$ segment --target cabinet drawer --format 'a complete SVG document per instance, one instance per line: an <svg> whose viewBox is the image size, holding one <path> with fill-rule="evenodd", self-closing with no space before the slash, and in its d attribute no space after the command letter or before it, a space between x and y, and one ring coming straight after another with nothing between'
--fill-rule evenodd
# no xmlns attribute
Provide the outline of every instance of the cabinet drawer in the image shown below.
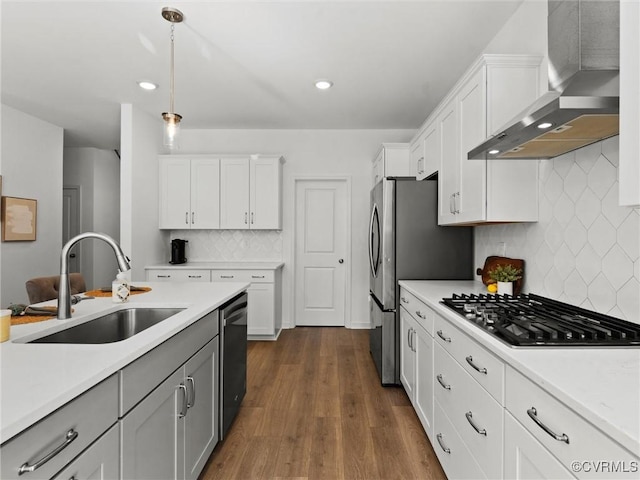
<svg viewBox="0 0 640 480"><path fill-rule="evenodd" d="M120 416L122 416L147 395L168 376L183 364L193 353L201 348L219 333L219 311L215 310L133 362L120 370L121 402Z"/></svg>
<svg viewBox="0 0 640 480"><path fill-rule="evenodd" d="M178 282L190 281L211 282L211 274L210 270L196 269L187 270L181 269L161 269L157 270L147 270L147 281L155 281Z"/></svg>
<svg viewBox="0 0 640 480"><path fill-rule="evenodd" d="M500 404L504 406L504 389L505 367L504 363L468 336L455 327L449 322L437 314L435 317L434 336L438 344L445 348L458 363L492 395Z"/></svg>
<svg viewBox="0 0 640 480"><path fill-rule="evenodd" d="M472 479L474 480L487 478L469 451L444 412L438 401L435 401L434 424L434 439L433 448L448 478L453 479Z"/></svg>
<svg viewBox="0 0 640 480"><path fill-rule="evenodd" d="M640 458L625 449L565 405L512 368L507 367L507 378L506 407L517 420L570 471L573 462L588 462L589 468L582 468L580 472L575 473L578 478L610 478L615 473L615 478L638 478L640 462ZM610 468L596 467L596 462L619 462L626 467L626 471L615 471Z"/></svg>
<svg viewBox="0 0 640 480"><path fill-rule="evenodd" d="M433 337L434 332L434 320L436 315L434 311L411 293L404 289L401 289L400 294L400 305L406 309L416 321L419 324Z"/></svg>
<svg viewBox="0 0 640 480"><path fill-rule="evenodd" d="M274 283L274 270L212 270L211 275L211 281L217 282L221 281L234 282L265 283Z"/></svg>
<svg viewBox="0 0 640 480"><path fill-rule="evenodd" d="M0 478L7 480L19 479L26 480L38 478L50 478L59 471L117 421L118 411L118 384L116 374L112 376L68 403L44 419L7 442L0 447L0 454L2 461ZM65 447L35 471L18 475L19 469L24 465L32 466L65 443Z"/></svg>
<svg viewBox="0 0 640 480"><path fill-rule="evenodd" d="M467 373L442 347L438 345L435 352L435 396L467 447L488 478L501 478L503 461L502 449L503 443L503 407Z"/></svg>

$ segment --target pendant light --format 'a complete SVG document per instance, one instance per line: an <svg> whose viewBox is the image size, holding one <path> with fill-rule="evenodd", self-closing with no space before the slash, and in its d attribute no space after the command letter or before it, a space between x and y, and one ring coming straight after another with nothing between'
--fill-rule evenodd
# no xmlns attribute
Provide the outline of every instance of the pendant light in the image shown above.
<svg viewBox="0 0 640 480"><path fill-rule="evenodd" d="M171 42L170 59L170 99L169 112L161 113L165 122L163 138L163 142L164 146L171 150L178 148L181 116L174 111L174 32L175 24L183 22L184 16L180 10L170 7L164 7L162 10L162 17L166 20L171 23L171 33L170 38Z"/></svg>

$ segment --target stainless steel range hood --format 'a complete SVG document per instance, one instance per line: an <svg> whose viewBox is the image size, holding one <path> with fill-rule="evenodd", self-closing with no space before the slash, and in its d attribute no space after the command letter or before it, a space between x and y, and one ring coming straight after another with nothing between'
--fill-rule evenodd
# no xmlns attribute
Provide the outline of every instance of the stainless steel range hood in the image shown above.
<svg viewBox="0 0 640 480"><path fill-rule="evenodd" d="M619 0L548 0L549 91L494 135L468 153L468 159L529 159L552 158L612 136L619 134Z"/></svg>

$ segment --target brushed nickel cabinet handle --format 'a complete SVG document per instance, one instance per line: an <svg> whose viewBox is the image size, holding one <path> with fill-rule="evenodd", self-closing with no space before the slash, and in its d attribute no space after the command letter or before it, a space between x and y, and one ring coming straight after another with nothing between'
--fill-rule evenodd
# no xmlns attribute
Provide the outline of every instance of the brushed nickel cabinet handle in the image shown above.
<svg viewBox="0 0 640 480"><path fill-rule="evenodd" d="M191 223L194 224L195 224L195 212L192 212L191 215Z"/></svg>
<svg viewBox="0 0 640 480"><path fill-rule="evenodd" d="M487 369L485 368L478 367L473 361L473 359L471 355L470 355L466 357L466 359L467 363L478 372L486 375L487 373Z"/></svg>
<svg viewBox="0 0 640 480"><path fill-rule="evenodd" d="M438 374L436 378L441 385L441 386L447 390L451 390L451 385L447 384L444 382L442 374Z"/></svg>
<svg viewBox="0 0 640 480"><path fill-rule="evenodd" d="M252 275L251 278L260 279L266 278L265 277L265 275Z"/></svg>
<svg viewBox="0 0 640 480"><path fill-rule="evenodd" d="M474 430L479 434L484 436L488 436L487 435L486 429L481 429L477 426L475 424L473 420L472 419L472 412L470 411L464 414L467 420Z"/></svg>
<svg viewBox="0 0 640 480"><path fill-rule="evenodd" d="M554 432L540 420L537 416L537 411L535 407L531 407L527 412L528 416L541 428L548 434L553 438L558 441L564 442L569 445L569 437L565 434L559 435Z"/></svg>
<svg viewBox="0 0 640 480"><path fill-rule="evenodd" d="M424 316L421 312L422 311L416 311L416 315L420 318L425 319L427 318L425 314Z"/></svg>
<svg viewBox="0 0 640 480"><path fill-rule="evenodd" d="M248 212L245 212L244 217L244 223L247 224L248 222Z"/></svg>
<svg viewBox="0 0 640 480"><path fill-rule="evenodd" d="M440 446L445 453L450 454L451 452L451 450L447 447L446 446L443 441L442 438L443 437L441 433L438 433L436 437Z"/></svg>
<svg viewBox="0 0 640 480"><path fill-rule="evenodd" d="M436 332L439 337L446 342L451 343L451 338L449 337L445 337L442 330L439 330Z"/></svg>
<svg viewBox="0 0 640 480"><path fill-rule="evenodd" d="M409 302L405 297L401 297L401 302L405 303L406 304L410 303Z"/></svg>
<svg viewBox="0 0 640 480"><path fill-rule="evenodd" d="M158 278L171 278L171 275L162 275L158 274L157 277Z"/></svg>
<svg viewBox="0 0 640 480"><path fill-rule="evenodd" d="M189 222L189 213L187 212L185 212L185 224L188 224Z"/></svg>
<svg viewBox="0 0 640 480"><path fill-rule="evenodd" d="M188 275L188 278L202 278L202 275Z"/></svg>
<svg viewBox="0 0 640 480"><path fill-rule="evenodd" d="M191 376L187 376L186 380L190 383L191 387L191 394L189 399L188 400L187 404L187 408L191 408L195 406L196 394L195 379Z"/></svg>
<svg viewBox="0 0 640 480"><path fill-rule="evenodd" d="M78 432L71 428L65 435L65 440L59 445L46 455L32 465L26 462L19 468L18 473L19 476L25 473L30 473L36 470L46 463L58 454L73 442L78 436Z"/></svg>
<svg viewBox="0 0 640 480"><path fill-rule="evenodd" d="M220 275L220 278L231 279L235 278L234 277L234 275Z"/></svg>
<svg viewBox="0 0 640 480"><path fill-rule="evenodd" d="M182 403L182 407L178 415L178 418L183 418L186 416L188 407L188 398L187 400L188 393L187 388L184 384L180 384L178 388L182 391L183 395Z"/></svg>
<svg viewBox="0 0 640 480"><path fill-rule="evenodd" d="M251 212L251 224L254 224L254 212Z"/></svg>

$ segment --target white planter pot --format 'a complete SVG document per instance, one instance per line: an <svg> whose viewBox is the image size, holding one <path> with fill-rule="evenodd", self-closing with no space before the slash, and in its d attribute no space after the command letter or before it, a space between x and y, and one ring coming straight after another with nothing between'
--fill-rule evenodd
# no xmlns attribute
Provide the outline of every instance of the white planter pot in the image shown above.
<svg viewBox="0 0 640 480"><path fill-rule="evenodd" d="M498 286L498 292L496 293L503 295L505 294L509 295L513 295L513 282L497 282Z"/></svg>

